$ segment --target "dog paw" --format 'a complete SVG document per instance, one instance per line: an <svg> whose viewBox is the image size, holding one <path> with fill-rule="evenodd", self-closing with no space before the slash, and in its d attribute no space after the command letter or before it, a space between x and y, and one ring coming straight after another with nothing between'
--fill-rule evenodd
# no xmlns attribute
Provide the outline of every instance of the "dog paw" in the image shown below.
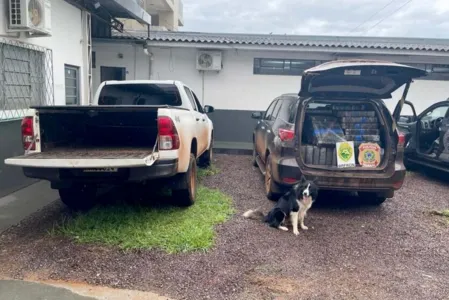
<svg viewBox="0 0 449 300"><path fill-rule="evenodd" d="M301 229L304 230L308 230L308 227L304 225L305 226L301 226Z"/></svg>
<svg viewBox="0 0 449 300"><path fill-rule="evenodd" d="M281 230L286 231L288 231L288 228L283 226L281 226L277 227Z"/></svg>
<svg viewBox="0 0 449 300"><path fill-rule="evenodd" d="M297 236L298 234L299 236L299 231L294 231L293 233Z"/></svg>

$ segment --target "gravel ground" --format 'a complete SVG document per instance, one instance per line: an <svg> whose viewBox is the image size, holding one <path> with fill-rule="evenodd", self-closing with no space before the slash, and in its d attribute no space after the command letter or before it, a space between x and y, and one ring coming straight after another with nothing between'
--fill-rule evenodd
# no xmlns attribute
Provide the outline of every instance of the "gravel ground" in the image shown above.
<svg viewBox="0 0 449 300"><path fill-rule="evenodd" d="M264 197L262 175L251 166L250 156L216 155L216 165L222 172L205 180L206 186L215 187L232 196L238 213L228 222L219 226L216 247L208 253L169 255L156 251L140 251L124 252L117 249L91 245L79 245L65 239L50 237L47 232L55 221L61 218L62 205L56 203L37 213L17 227L10 229L0 237L0 275L20 279L61 280L156 292L177 299L409 299L449 299L449 224L443 218L429 214L431 210L449 208L449 184L417 173L410 173L404 186L392 200L379 207L359 206L356 198L323 195L309 213L305 223L310 227L298 236L269 228L255 221L242 219L241 212L262 205L266 212L273 204Z"/></svg>

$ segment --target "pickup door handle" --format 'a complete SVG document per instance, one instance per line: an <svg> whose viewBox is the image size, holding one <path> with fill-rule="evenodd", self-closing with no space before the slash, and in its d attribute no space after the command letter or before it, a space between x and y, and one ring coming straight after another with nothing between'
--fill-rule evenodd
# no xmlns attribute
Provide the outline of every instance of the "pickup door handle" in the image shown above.
<svg viewBox="0 0 449 300"><path fill-rule="evenodd" d="M196 121L199 121L200 119L201 118L196 118Z"/></svg>
<svg viewBox="0 0 449 300"><path fill-rule="evenodd" d="M202 120L204 123L206 121L204 117Z"/></svg>

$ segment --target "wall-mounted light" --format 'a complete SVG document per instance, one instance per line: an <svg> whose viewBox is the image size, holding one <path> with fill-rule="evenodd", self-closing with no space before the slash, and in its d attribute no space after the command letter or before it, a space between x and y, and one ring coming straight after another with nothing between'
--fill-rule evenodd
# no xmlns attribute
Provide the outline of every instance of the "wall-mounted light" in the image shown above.
<svg viewBox="0 0 449 300"><path fill-rule="evenodd" d="M101 5L100 2L96 1L94 4L94 8L97 9L99 9Z"/></svg>
<svg viewBox="0 0 449 300"><path fill-rule="evenodd" d="M118 53L118 58L122 59L124 55L122 53Z"/></svg>

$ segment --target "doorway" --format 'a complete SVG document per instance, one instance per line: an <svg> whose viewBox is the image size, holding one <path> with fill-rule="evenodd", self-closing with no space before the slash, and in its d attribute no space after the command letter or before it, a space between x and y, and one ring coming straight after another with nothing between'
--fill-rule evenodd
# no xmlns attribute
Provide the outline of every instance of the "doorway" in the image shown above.
<svg viewBox="0 0 449 300"><path fill-rule="evenodd" d="M107 67L101 66L101 82L107 81L110 80L125 80L126 78L126 68L122 67Z"/></svg>

